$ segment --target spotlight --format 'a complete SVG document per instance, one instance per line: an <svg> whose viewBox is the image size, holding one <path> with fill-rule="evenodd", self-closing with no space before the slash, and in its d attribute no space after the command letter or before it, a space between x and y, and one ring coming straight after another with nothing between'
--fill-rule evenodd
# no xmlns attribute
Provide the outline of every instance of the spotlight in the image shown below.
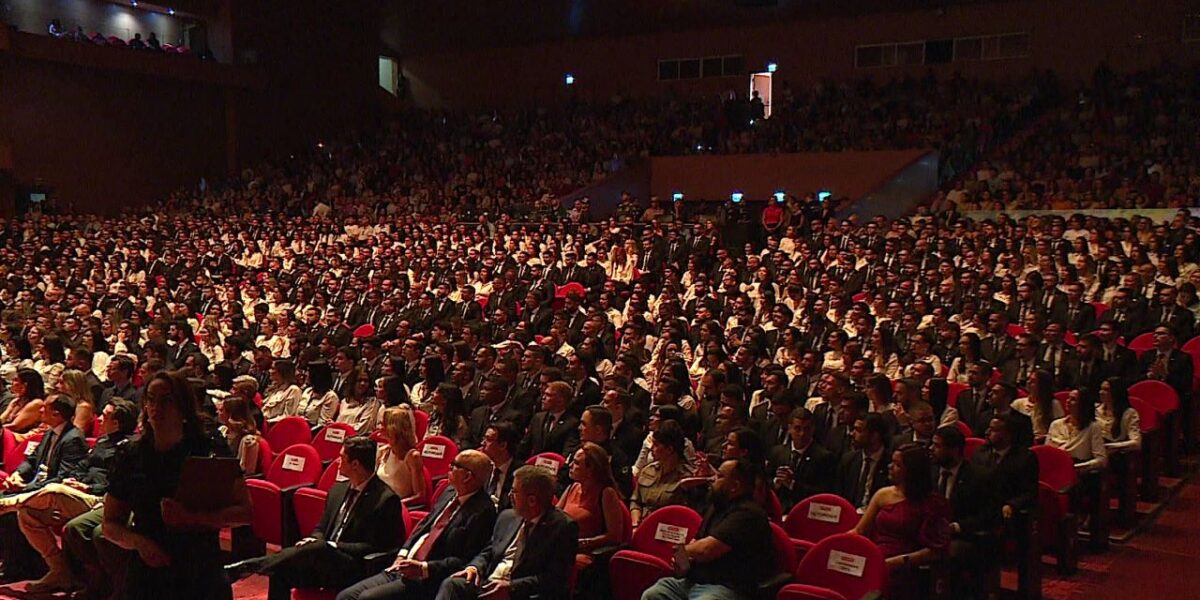
<svg viewBox="0 0 1200 600"><path fill-rule="evenodd" d="M778 64L772 61L767 64L767 72L771 73L775 73L777 70Z"/></svg>
<svg viewBox="0 0 1200 600"><path fill-rule="evenodd" d="M132 7L138 7L138 3L139 4L137 0L131 0L131 2L130 3Z"/></svg>
<svg viewBox="0 0 1200 600"><path fill-rule="evenodd" d="M744 196L742 192L733 192L730 197L732 202L739 205L742 201Z"/></svg>
<svg viewBox="0 0 1200 600"><path fill-rule="evenodd" d="M832 192L823 190L817 193L817 201L822 203L828 200L832 196Z"/></svg>
<svg viewBox="0 0 1200 600"><path fill-rule="evenodd" d="M684 194L680 192L677 192L673 193L672 198L673 202L679 202L683 200L684 196Z"/></svg>
<svg viewBox="0 0 1200 600"><path fill-rule="evenodd" d="M775 199L779 204L785 202L786 197L784 191L776 191L773 195Z"/></svg>
<svg viewBox="0 0 1200 600"><path fill-rule="evenodd" d="M176 14L176 10L173 8L169 8L168 7L167 12L170 15L174 15Z"/></svg>
<svg viewBox="0 0 1200 600"><path fill-rule="evenodd" d="M565 85L572 86L575 82L575 78L571 73L567 73L564 78Z"/></svg>

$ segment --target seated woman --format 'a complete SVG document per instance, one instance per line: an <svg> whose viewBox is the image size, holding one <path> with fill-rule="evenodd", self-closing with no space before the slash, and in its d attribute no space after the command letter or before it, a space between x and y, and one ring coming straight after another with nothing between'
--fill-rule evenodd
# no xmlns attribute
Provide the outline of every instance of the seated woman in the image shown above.
<svg viewBox="0 0 1200 600"><path fill-rule="evenodd" d="M648 432L645 437L637 458L632 468L633 475L636 477L640 470L653 461L652 450L655 433L662 423L671 421L679 425L684 418L684 411L676 405L660 405L653 409L647 421ZM683 453L685 465L692 465L699 461L707 462L707 457L702 454L697 454L691 441L684 435L684 448Z"/></svg>
<svg viewBox="0 0 1200 600"><path fill-rule="evenodd" d="M340 403L334 421L348 424L355 428L356 435L367 435L376 429L376 424L382 421L381 416L381 404L369 379L359 368L348 374L344 389L351 391Z"/></svg>
<svg viewBox="0 0 1200 600"><path fill-rule="evenodd" d="M1027 383L1028 396L1024 398L1018 398L1011 403L1011 407L1015 410L1030 417L1033 425L1034 435L1037 440L1044 439L1048 432L1051 423L1065 415L1062 407L1058 400L1053 397L1053 376L1051 372L1046 370L1037 370L1030 373Z"/></svg>
<svg viewBox="0 0 1200 600"><path fill-rule="evenodd" d="M84 372L74 369L66 369L59 380L58 391L71 397L76 402L76 409L72 424L87 437L94 437L96 433L92 431L95 417L95 399Z"/></svg>
<svg viewBox="0 0 1200 600"><path fill-rule="evenodd" d="M914 579L917 567L937 560L948 550L951 534L949 520L950 508L944 497L935 493L930 455L923 447L915 444L906 444L893 452L889 473L893 485L879 489L871 499L854 531L873 540L884 554L890 572L888 598L912 598L917 596Z"/></svg>
<svg viewBox="0 0 1200 600"><path fill-rule="evenodd" d="M380 423L381 444L376 461L377 467L377 476L389 486L402 501L419 501L425 497L424 469L420 453L417 449L414 420L412 410L405 405L386 409L383 414L383 419Z"/></svg>
<svg viewBox="0 0 1200 600"><path fill-rule="evenodd" d="M437 386L431 398L428 427L427 425L426 436L438 435L448 437L461 446L468 430L466 421L464 417L465 409L462 392L454 383L443 382Z"/></svg>
<svg viewBox="0 0 1200 600"><path fill-rule="evenodd" d="M258 473L259 451L259 431L250 408L251 402L238 395L230 395L217 405L217 419L221 424L220 431L228 443L231 451L237 458L243 473Z"/></svg>
<svg viewBox="0 0 1200 600"><path fill-rule="evenodd" d="M24 440L26 436L35 433L41 423L40 414L45 394L42 377L37 371L31 368L19 368L11 386L13 398L5 409L0 415L0 425L13 432L19 442Z"/></svg>
<svg viewBox="0 0 1200 600"><path fill-rule="evenodd" d="M558 507L576 522L579 529L578 552L575 565L581 569L579 590L587 590L588 597L608 597L599 587L607 585L607 572L604 564L595 563L595 558L606 559L591 554L597 549L616 546L624 542L623 514L622 499L611 470L610 458L603 448L591 442L586 442L576 451L568 473L572 482L563 493L558 502Z"/></svg>
<svg viewBox="0 0 1200 600"><path fill-rule="evenodd" d="M954 407L949 405L949 384L946 379L934 377L925 381L922 388L922 393L925 400L934 410L934 415L939 427L955 424L959 419L958 410Z"/></svg>
<svg viewBox="0 0 1200 600"><path fill-rule="evenodd" d="M312 427L320 427L326 425L332 421L337 412L339 403L338 395L333 390L333 383L332 370L327 362L323 360L317 360L308 363L308 386L303 390L298 412Z"/></svg>
<svg viewBox="0 0 1200 600"><path fill-rule="evenodd" d="M443 361L438 356L424 356L420 361L418 367L419 380L413 385L409 393L409 403L415 408L426 410L437 387L446 379Z"/></svg>
<svg viewBox="0 0 1200 600"><path fill-rule="evenodd" d="M297 415L302 393L300 388L296 383L295 364L289 360L279 359L273 361L269 372L270 384L263 399L262 410L267 423L273 423L285 417Z"/></svg>
<svg viewBox="0 0 1200 600"><path fill-rule="evenodd" d="M1093 534L1090 538L1093 548L1102 548L1107 538L1105 519L1107 512L1106 500L1102 492L1102 485L1107 463L1107 450L1104 443L1102 428L1095 420L1095 403L1084 399L1084 393L1079 390L1072 390L1067 399L1067 416L1054 421L1050 426L1045 445L1065 450L1072 457L1079 480L1080 493L1072 496L1076 514L1090 514L1086 526Z"/></svg>
<svg viewBox="0 0 1200 600"><path fill-rule="evenodd" d="M38 353L38 358L34 363L33 367L42 377L48 389L57 389L58 381L65 368L65 362L66 358L65 351L61 338L55 335L48 335L42 339L37 349Z"/></svg>
<svg viewBox="0 0 1200 600"><path fill-rule="evenodd" d="M653 461L640 470L636 477L633 495L630 502L632 521L635 526L648 514L661 507L674 504L683 504L686 498L681 482L693 473L685 461L685 448L683 431L677 421L666 421L657 426L657 431L653 432L653 439L651 453Z"/></svg>
<svg viewBox="0 0 1200 600"><path fill-rule="evenodd" d="M1113 459L1113 452L1118 452L1140 449L1142 438L1140 428L1140 415L1130 404L1127 388L1119 377L1111 377L1104 380L1099 387L1099 400L1096 411L1096 421L1101 431L1109 457Z"/></svg>

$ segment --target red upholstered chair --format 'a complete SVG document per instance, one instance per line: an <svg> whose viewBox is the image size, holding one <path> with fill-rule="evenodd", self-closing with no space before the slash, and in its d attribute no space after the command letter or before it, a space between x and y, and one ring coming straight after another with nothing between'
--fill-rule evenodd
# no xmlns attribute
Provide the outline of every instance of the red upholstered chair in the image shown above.
<svg viewBox="0 0 1200 600"><path fill-rule="evenodd" d="M1016 324L1009 324L1006 328L1007 335L1014 338L1019 336L1025 333L1025 329L1022 325Z"/></svg>
<svg viewBox="0 0 1200 600"><path fill-rule="evenodd" d="M955 427L967 438L973 437L974 433L968 425L964 421L958 420L954 422Z"/></svg>
<svg viewBox="0 0 1200 600"><path fill-rule="evenodd" d="M15 471L28 456L33 454L45 433L39 433L29 436L23 441L17 442L14 435L12 439L12 445L10 448L7 437L13 434L5 428L4 459L4 470L9 473Z"/></svg>
<svg viewBox="0 0 1200 600"><path fill-rule="evenodd" d="M250 475L254 477L260 477L268 471L274 460L274 452L270 444L263 436L258 436L259 455L255 473Z"/></svg>
<svg viewBox="0 0 1200 600"><path fill-rule="evenodd" d="M458 453L458 448L455 442L446 436L430 436L421 441L418 446L423 462L434 480L442 478L449 472L451 463Z"/></svg>
<svg viewBox="0 0 1200 600"><path fill-rule="evenodd" d="M438 482L434 489L427 506L431 507L442 494L449 485L448 478L444 478ZM408 510L408 506L405 507L414 526L426 517L429 511L421 509Z"/></svg>
<svg viewBox="0 0 1200 600"><path fill-rule="evenodd" d="M782 524L784 519L782 503L778 497L774 490L768 490L768 494L764 508L771 522L777 524Z"/></svg>
<svg viewBox="0 0 1200 600"><path fill-rule="evenodd" d="M1158 495L1158 484L1159 462L1161 458L1164 435L1161 415L1152 404L1140 397L1130 395L1129 400L1131 407L1138 412L1142 437L1142 446L1140 454L1141 471L1140 476L1140 489L1139 494L1143 500L1150 502L1157 501Z"/></svg>
<svg viewBox="0 0 1200 600"><path fill-rule="evenodd" d="M530 457L525 464L543 467L553 475L557 476L558 472L567 462L566 458L556 453L550 452L545 452Z"/></svg>
<svg viewBox="0 0 1200 600"><path fill-rule="evenodd" d="M314 485L321 476L321 463L315 449L305 444L297 444L286 449L275 458L264 479L248 479L246 483L253 509L252 528L256 537L265 543L281 545L289 545L297 539L294 520L291 509L291 497L298 488Z"/></svg>
<svg viewBox="0 0 1200 600"><path fill-rule="evenodd" d="M376 330L373 324L367 323L358 327L353 331L352 336L357 339L367 338L373 336Z"/></svg>
<svg viewBox="0 0 1200 600"><path fill-rule="evenodd" d="M965 442L964 454L965 458L969 460L978 449L987 443L986 439L975 437L968 437Z"/></svg>
<svg viewBox="0 0 1200 600"><path fill-rule="evenodd" d="M296 416L288 416L271 425L265 436L273 448L288 448L297 444L311 445L312 437L311 427L304 418Z"/></svg>
<svg viewBox="0 0 1200 600"><path fill-rule="evenodd" d="M335 459L325 470L315 487L304 487L297 490L292 500L293 508L296 519L298 536L303 537L309 535L318 523L323 513L328 492L339 479L338 471L340 464L340 459Z"/></svg>
<svg viewBox="0 0 1200 600"><path fill-rule="evenodd" d="M948 383L948 405L950 406L957 407L958 398L959 394L971 387L967 384L955 382Z"/></svg>
<svg viewBox="0 0 1200 600"><path fill-rule="evenodd" d="M334 460L339 456L343 444L345 440L355 436L356 430L350 424L334 422L329 424L312 436L311 444L317 451L323 463L328 463Z"/></svg>
<svg viewBox="0 0 1200 600"><path fill-rule="evenodd" d="M333 590L310 588L298 588L293 590L290 596L291 600L335 600L338 592Z"/></svg>
<svg viewBox="0 0 1200 600"><path fill-rule="evenodd" d="M1182 421L1179 410L1180 400L1176 391L1169 385L1161 381L1153 380L1144 380L1129 386L1128 395L1141 398L1150 404L1162 418L1162 454L1165 473L1171 476L1176 476L1180 473L1179 454L1179 441L1182 434Z"/></svg>
<svg viewBox="0 0 1200 600"><path fill-rule="evenodd" d="M1126 345L1129 349L1134 351L1139 359L1144 352L1154 348L1155 345L1152 332L1146 332L1135 337Z"/></svg>
<svg viewBox="0 0 1200 600"><path fill-rule="evenodd" d="M1098 323L1100 319L1107 310L1109 310L1109 306L1102 302L1091 302L1092 306L1095 308L1096 314L1096 320Z"/></svg>
<svg viewBox="0 0 1200 600"><path fill-rule="evenodd" d="M875 544L865 537L852 533L842 533L824 539L806 553L800 561L795 574L796 581L801 582L784 586L777 597L781 600L858 600L874 593L883 593L887 587L887 568L883 554Z"/></svg>
<svg viewBox="0 0 1200 600"><path fill-rule="evenodd" d="M788 514L783 526L796 550L801 556L813 547L818 542L830 536L849 531L857 524L859 517L854 506L839 496L832 494L817 494L797 503Z"/></svg>
<svg viewBox="0 0 1200 600"><path fill-rule="evenodd" d="M1039 473L1039 531L1043 552L1053 552L1057 559L1059 571L1065 574L1073 573L1076 566L1076 541L1077 517L1071 511L1072 499L1077 481L1077 476L1071 455L1061 449L1043 445L1031 448L1038 459Z"/></svg>
<svg viewBox="0 0 1200 600"><path fill-rule="evenodd" d="M430 417L428 413L422 410L417 409L413 411L415 433L418 441L420 441L424 439L427 432L430 419Z"/></svg>
<svg viewBox="0 0 1200 600"><path fill-rule="evenodd" d="M629 548L616 552L610 561L609 572L614 598L618 600L638 600L643 592L664 576L673 573L672 562L674 543L684 543L693 539L702 523L702 516L686 506L667 506L650 513L635 530Z"/></svg>

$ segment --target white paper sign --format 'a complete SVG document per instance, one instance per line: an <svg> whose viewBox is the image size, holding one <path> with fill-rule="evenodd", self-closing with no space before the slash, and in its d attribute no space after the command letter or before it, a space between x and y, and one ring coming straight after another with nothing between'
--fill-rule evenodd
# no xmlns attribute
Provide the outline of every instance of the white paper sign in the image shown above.
<svg viewBox="0 0 1200 600"><path fill-rule="evenodd" d="M665 523L659 523L656 530L655 535L656 540L662 541L674 544L681 544L686 542L687 534L687 529L684 527L672 525Z"/></svg>
<svg viewBox="0 0 1200 600"><path fill-rule="evenodd" d="M282 465L282 469L290 471L299 472L304 469L305 462L305 458L301 456L291 455L285 455Z"/></svg>
<svg viewBox="0 0 1200 600"><path fill-rule="evenodd" d="M842 552L836 550L832 550L829 556L827 564L827 569L856 577L862 577L865 569L866 557Z"/></svg>
<svg viewBox="0 0 1200 600"><path fill-rule="evenodd" d="M422 451L422 457L434 459L441 459L445 456L446 446L438 444L426 444Z"/></svg>
<svg viewBox="0 0 1200 600"><path fill-rule="evenodd" d="M333 428L333 429L325 429L324 439L328 442L342 444L346 437L346 432L345 430Z"/></svg>
<svg viewBox="0 0 1200 600"><path fill-rule="evenodd" d="M807 517L811 520L826 522L836 524L840 522L842 507L823 503L814 502L809 505Z"/></svg>
<svg viewBox="0 0 1200 600"><path fill-rule="evenodd" d="M26 448L24 453L26 457L33 455L40 443L39 441L32 441L27 444Z"/></svg>
<svg viewBox="0 0 1200 600"><path fill-rule="evenodd" d="M552 475L556 475L560 467L560 463L548 457L537 457L535 460L535 465L548 471Z"/></svg>
<svg viewBox="0 0 1200 600"><path fill-rule="evenodd" d="M346 476L340 473L338 473L335 477L335 481L340 482L345 481L349 479L348 476Z"/></svg>

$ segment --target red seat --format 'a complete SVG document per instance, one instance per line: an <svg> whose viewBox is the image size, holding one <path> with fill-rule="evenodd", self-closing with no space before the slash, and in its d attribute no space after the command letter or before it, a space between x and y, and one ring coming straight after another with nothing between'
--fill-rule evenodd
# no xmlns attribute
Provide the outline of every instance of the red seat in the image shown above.
<svg viewBox="0 0 1200 600"><path fill-rule="evenodd" d="M260 475L266 473L273 463L274 457L274 453L270 443L261 435L257 437L259 441L258 446L259 450L258 461L256 468L255 474Z"/></svg>
<svg viewBox="0 0 1200 600"><path fill-rule="evenodd" d="M293 526L294 522L290 508L290 497L297 489L315 484L321 476L321 462L316 450L306 444L297 444L286 449L275 458L264 479L249 479L246 483L253 509L252 528L255 536L265 543L289 546L296 538Z"/></svg>
<svg viewBox="0 0 1200 600"><path fill-rule="evenodd" d="M1054 393L1053 396L1061 404L1065 406L1066 402L1070 395L1073 390L1061 390Z"/></svg>
<svg viewBox="0 0 1200 600"><path fill-rule="evenodd" d="M784 520L784 527L797 551L801 554L805 553L818 542L830 536L848 531L854 527L860 518L854 506L839 496L832 494L818 494L803 500L795 505Z"/></svg>
<svg viewBox="0 0 1200 600"><path fill-rule="evenodd" d="M582 297L586 294L586 290L583 285L577 282L570 282L556 288L555 295L556 298L564 298L573 293Z"/></svg>
<svg viewBox="0 0 1200 600"><path fill-rule="evenodd" d="M5 439L4 470L9 473L15 471L27 457L35 451L42 438L45 433L39 433L28 436L24 441L17 442L14 435L8 430L4 428ZM13 444L10 449L8 445L10 435L13 436L11 440Z"/></svg>
<svg viewBox="0 0 1200 600"><path fill-rule="evenodd" d="M418 445L422 460L433 479L438 479L443 477L449 472L451 463L458 453L458 448L454 441L444 436L431 436L422 440Z"/></svg>
<svg viewBox="0 0 1200 600"><path fill-rule="evenodd" d="M1096 321L1098 322L1106 311L1109 310L1109 306L1102 302L1091 302L1092 306L1095 308L1096 316Z"/></svg>
<svg viewBox="0 0 1200 600"><path fill-rule="evenodd" d="M1039 473L1039 532L1043 551L1051 551L1056 555L1059 571L1065 574L1073 572L1075 567L1075 557L1076 519L1071 510L1071 499L1077 479L1074 462L1069 453L1058 448L1042 445L1031 448L1038 459Z"/></svg>
<svg viewBox="0 0 1200 600"><path fill-rule="evenodd" d="M775 559L775 574L792 574L797 567L799 554L789 535L781 525L772 522L770 524L772 535L772 554Z"/></svg>
<svg viewBox="0 0 1200 600"><path fill-rule="evenodd" d="M353 332L353 337L358 339L370 337L375 334L375 328L373 324L367 323L356 328Z"/></svg>
<svg viewBox="0 0 1200 600"><path fill-rule="evenodd" d="M1164 382L1156 380L1142 380L1129 387L1128 392L1129 396L1137 396L1147 401L1161 414L1170 414L1179 408L1179 397L1174 388Z"/></svg>
<svg viewBox="0 0 1200 600"><path fill-rule="evenodd" d="M434 489L427 506L432 507L433 505L449 485L449 478L444 478L438 482ZM426 517L429 511L427 510L409 510L408 513L413 525L417 524Z"/></svg>
<svg viewBox="0 0 1200 600"><path fill-rule="evenodd" d="M948 393L947 397L949 406L957 407L958 399L959 394L971 387L967 384L955 382L948 383Z"/></svg>
<svg viewBox="0 0 1200 600"><path fill-rule="evenodd" d="M634 531L629 547L614 554L610 561L609 572L614 597L618 600L639 600L643 592L664 576L670 575L673 571L671 564L674 544L688 542L694 538L702 522L702 516L686 506L667 506L651 512Z"/></svg>
<svg viewBox="0 0 1200 600"><path fill-rule="evenodd" d="M857 600L872 594L883 593L887 587L887 568L883 554L875 544L865 537L852 533L842 533L824 539L807 552L800 561L795 573L795 579L803 583L785 585L776 598L780 600L827 600L834 599Z"/></svg>
<svg viewBox="0 0 1200 600"><path fill-rule="evenodd" d="M1135 352L1139 359L1144 352L1154 348L1155 345L1152 332L1147 332L1137 336L1130 341L1127 347Z"/></svg>
<svg viewBox="0 0 1200 600"><path fill-rule="evenodd" d="M1014 338L1021 335L1025 333L1025 329L1022 325L1016 324L1009 324L1006 328L1007 335Z"/></svg>
<svg viewBox="0 0 1200 600"><path fill-rule="evenodd" d="M557 476L558 472L567 462L565 458L557 453L549 452L545 452L530 457L525 464L528 465L540 466L547 470L553 475Z"/></svg>
<svg viewBox="0 0 1200 600"><path fill-rule="evenodd" d="M299 444L309 445L312 440L311 427L304 418L296 416L288 416L271 425L265 436L273 448L289 448L294 445Z"/></svg>
<svg viewBox="0 0 1200 600"><path fill-rule="evenodd" d="M291 596L291 600L334 600L338 592L333 590L310 588L297 588L292 590Z"/></svg>
<svg viewBox="0 0 1200 600"><path fill-rule="evenodd" d="M1180 399L1174 388L1164 382L1156 380L1142 380L1129 387L1128 395L1142 398L1160 414L1162 422L1162 431L1160 435L1162 450L1161 454L1166 473L1171 476L1177 476L1180 470L1179 451L1179 442L1182 435L1182 419L1179 413Z"/></svg>
<svg viewBox="0 0 1200 600"><path fill-rule="evenodd" d="M1138 412L1142 436L1140 485L1140 495L1147 501L1156 501L1158 497L1158 486L1159 460L1161 459L1164 430L1162 426L1162 416L1151 403L1138 396L1129 396L1129 401L1132 408Z"/></svg>
<svg viewBox="0 0 1200 600"><path fill-rule="evenodd" d="M292 499L292 503L297 525L297 532L300 537L309 535L319 522L323 513L328 492L339 479L338 471L340 464L340 460L336 459L325 470L315 487L305 487L298 489Z"/></svg>
<svg viewBox="0 0 1200 600"><path fill-rule="evenodd" d="M968 437L965 442L964 453L965 458L969 460L978 449L987 443L986 439L975 437Z"/></svg>
<svg viewBox="0 0 1200 600"><path fill-rule="evenodd" d="M345 440L355 436L356 430L350 424L334 422L329 424L315 434L310 443L317 451L323 463L335 460L339 456L343 444Z"/></svg>
<svg viewBox="0 0 1200 600"><path fill-rule="evenodd" d="M972 437L974 433L968 425L964 422L960 420L956 420L954 424L958 430L962 433L964 437L968 438Z"/></svg>
<svg viewBox="0 0 1200 600"><path fill-rule="evenodd" d="M765 504L763 507L772 523L782 524L784 518L782 503L774 491L769 489Z"/></svg>
<svg viewBox="0 0 1200 600"><path fill-rule="evenodd" d="M415 433L418 441L423 440L427 432L430 418L429 414L423 410L415 409L413 412Z"/></svg>

